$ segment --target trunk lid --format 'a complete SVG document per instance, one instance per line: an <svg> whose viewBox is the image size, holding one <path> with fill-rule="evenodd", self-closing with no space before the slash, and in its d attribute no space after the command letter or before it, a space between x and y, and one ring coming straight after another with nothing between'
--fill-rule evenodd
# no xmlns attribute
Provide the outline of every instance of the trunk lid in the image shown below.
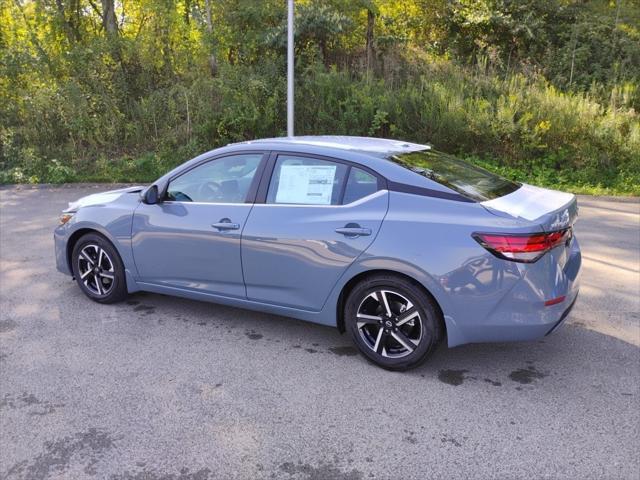
<svg viewBox="0 0 640 480"><path fill-rule="evenodd" d="M572 226L577 219L578 209L576 196L572 194L533 186L523 183L520 188L504 196L489 200L481 203L486 209L495 215L520 219L536 223L546 232L563 230Z"/></svg>

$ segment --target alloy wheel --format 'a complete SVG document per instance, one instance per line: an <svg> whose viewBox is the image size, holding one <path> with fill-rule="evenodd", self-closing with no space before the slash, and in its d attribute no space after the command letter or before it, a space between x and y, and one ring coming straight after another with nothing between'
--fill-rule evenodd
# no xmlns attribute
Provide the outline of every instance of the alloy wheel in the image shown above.
<svg viewBox="0 0 640 480"><path fill-rule="evenodd" d="M88 244L80 250L77 261L80 279L86 288L93 294L99 296L106 296L110 293L114 286L115 276L114 263L106 251L96 244Z"/></svg>
<svg viewBox="0 0 640 480"><path fill-rule="evenodd" d="M357 311L357 328L361 338L370 349L379 355L389 358L399 358L409 355L416 349L423 337L423 325L420 313L410 300L396 291L380 289L370 293L362 300Z"/></svg>

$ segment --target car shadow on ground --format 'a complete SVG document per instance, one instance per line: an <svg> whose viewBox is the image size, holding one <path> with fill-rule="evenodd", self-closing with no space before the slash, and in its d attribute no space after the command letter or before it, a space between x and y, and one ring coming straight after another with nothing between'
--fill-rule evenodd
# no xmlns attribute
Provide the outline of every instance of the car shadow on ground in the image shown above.
<svg viewBox="0 0 640 480"><path fill-rule="evenodd" d="M588 381L608 374L600 359L607 356L607 365L633 366L637 359L637 347L621 340L573 324L571 315L565 325L552 335L529 342L471 344L448 348L444 340L424 364L408 372L402 373L385 371L369 363L360 355L347 334L341 334L337 329L284 317L214 304L147 293L135 293L124 304L130 311L148 322L157 316L161 324L171 321L191 327L205 328L212 327L221 329L228 334L234 334L248 344L247 349L256 348L260 342L273 342L279 344L283 362L300 362L300 353L311 354L303 360L315 366L322 362L320 353L340 357L342 368L363 371L375 375L405 375L438 381L452 387L473 386L494 388L503 387L520 391L543 386L545 382L561 381L569 385L573 382L585 382L585 374L589 375ZM627 389L621 388L620 395L631 395L631 386ZM600 370L594 375L593 369Z"/></svg>

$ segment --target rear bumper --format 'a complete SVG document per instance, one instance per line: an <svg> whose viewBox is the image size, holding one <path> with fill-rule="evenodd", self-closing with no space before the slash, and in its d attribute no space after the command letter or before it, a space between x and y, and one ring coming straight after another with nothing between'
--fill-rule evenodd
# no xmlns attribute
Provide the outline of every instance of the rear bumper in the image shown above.
<svg viewBox="0 0 640 480"><path fill-rule="evenodd" d="M556 331L564 322L570 313L574 306L577 300L578 295L577 292L573 300L566 310L565 310L561 316L559 321L549 330L546 335L550 335Z"/></svg>
<svg viewBox="0 0 640 480"><path fill-rule="evenodd" d="M450 347L468 343L520 341L536 340L554 332L564 323L574 305L578 295L581 264L581 254L577 240L574 238L570 247L565 253L561 249L550 253L534 264L517 264L517 276L512 263L512 277L518 277L500 299L494 299L494 306L486 311L485 315L479 314L481 305L478 300L467 297L468 304L464 306L464 313L455 318L445 317L447 324L448 343ZM564 296L564 301L548 306L544 302ZM561 257L566 254L566 263Z"/></svg>

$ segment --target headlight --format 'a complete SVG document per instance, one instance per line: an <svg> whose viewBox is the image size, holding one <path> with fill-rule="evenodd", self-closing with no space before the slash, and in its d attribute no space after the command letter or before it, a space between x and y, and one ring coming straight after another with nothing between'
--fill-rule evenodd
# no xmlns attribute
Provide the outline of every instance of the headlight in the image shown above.
<svg viewBox="0 0 640 480"><path fill-rule="evenodd" d="M76 213L74 212L62 212L59 218L59 224L62 225L66 224L73 216Z"/></svg>

